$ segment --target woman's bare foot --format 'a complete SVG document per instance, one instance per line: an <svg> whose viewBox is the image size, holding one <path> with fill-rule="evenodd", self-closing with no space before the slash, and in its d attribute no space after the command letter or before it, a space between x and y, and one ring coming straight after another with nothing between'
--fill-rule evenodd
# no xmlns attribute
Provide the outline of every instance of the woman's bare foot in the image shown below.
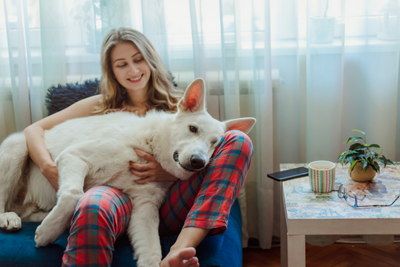
<svg viewBox="0 0 400 267"><path fill-rule="evenodd" d="M199 263L197 257L195 257L197 251L193 248L186 248L176 252L170 251L170 253L164 258L160 264L160 267L198 267Z"/></svg>

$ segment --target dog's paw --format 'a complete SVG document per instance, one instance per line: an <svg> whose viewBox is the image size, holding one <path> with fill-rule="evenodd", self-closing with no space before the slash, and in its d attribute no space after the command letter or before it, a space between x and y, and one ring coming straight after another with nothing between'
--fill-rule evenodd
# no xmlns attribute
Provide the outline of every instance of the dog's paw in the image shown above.
<svg viewBox="0 0 400 267"><path fill-rule="evenodd" d="M42 227L44 226L42 224L38 226L35 233L35 238L36 246L37 248L42 247L44 247L51 243L55 242L58 238L58 236L54 236L54 234L52 234L52 231L48 229L46 231L46 227Z"/></svg>
<svg viewBox="0 0 400 267"><path fill-rule="evenodd" d="M0 214L0 228L5 230L8 231L16 231L20 229L21 227L21 220L19 216L16 213L12 212L8 212L6 213Z"/></svg>
<svg viewBox="0 0 400 267"><path fill-rule="evenodd" d="M138 265L136 266L143 267L160 267L160 262L156 263L157 262L148 262L144 264L138 263Z"/></svg>
<svg viewBox="0 0 400 267"><path fill-rule="evenodd" d="M138 255L137 265L139 266L152 267L159 267L161 262L161 255L157 254L149 254L151 253L144 255Z"/></svg>

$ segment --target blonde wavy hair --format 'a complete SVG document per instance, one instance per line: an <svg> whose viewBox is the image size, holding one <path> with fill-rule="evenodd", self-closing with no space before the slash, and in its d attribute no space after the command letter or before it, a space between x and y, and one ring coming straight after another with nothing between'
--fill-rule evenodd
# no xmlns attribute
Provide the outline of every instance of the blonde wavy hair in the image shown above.
<svg viewBox="0 0 400 267"><path fill-rule="evenodd" d="M148 82L149 86L147 94L147 101L145 104L148 110L155 109L173 113L177 111L177 103L183 94L182 90L177 89L173 84L172 76L162 61L159 55L149 40L141 33L133 29L121 27L117 29L112 29L104 38L101 49L101 59L102 75L99 86L100 92L103 96L103 100L92 114L104 114L116 109L119 109L125 106L125 90L115 78L112 67L111 60L111 52L116 45L122 42L130 42L134 44L141 53L143 57L149 65L151 72L151 76Z"/></svg>

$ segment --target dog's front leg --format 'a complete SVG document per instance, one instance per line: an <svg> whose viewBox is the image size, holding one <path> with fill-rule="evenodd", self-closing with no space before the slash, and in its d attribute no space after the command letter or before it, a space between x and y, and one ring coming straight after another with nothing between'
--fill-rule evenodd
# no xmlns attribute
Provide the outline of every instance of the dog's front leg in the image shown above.
<svg viewBox="0 0 400 267"><path fill-rule="evenodd" d="M162 258L162 254L158 230L159 226L159 214L158 207L153 203L149 201L142 201L138 202L133 199L132 204L133 207L130 222L128 228L128 232L134 252L134 257L137 261L137 266L142 267L159 267Z"/></svg>
<svg viewBox="0 0 400 267"><path fill-rule="evenodd" d="M35 239L36 247L40 247L45 246L56 241L60 235L64 232L73 214L74 208L83 194L83 189L84 181L89 169L88 165L82 160L80 158L70 154L64 154L58 161L59 177L60 187L57 193L58 198L56 206L52 210L37 229Z"/></svg>
<svg viewBox="0 0 400 267"><path fill-rule="evenodd" d="M25 136L22 132L21 133L13 134L6 138L0 146L0 228L9 231L14 231L21 228L21 218L14 212L6 212L6 203L14 200L15 195L17 192L16 190L25 170L28 159L28 149L27 149Z"/></svg>

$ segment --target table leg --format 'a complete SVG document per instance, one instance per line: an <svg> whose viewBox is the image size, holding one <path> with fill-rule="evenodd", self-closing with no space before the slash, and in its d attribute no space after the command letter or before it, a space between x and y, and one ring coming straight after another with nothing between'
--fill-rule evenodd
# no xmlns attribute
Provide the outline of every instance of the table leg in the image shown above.
<svg viewBox="0 0 400 267"><path fill-rule="evenodd" d="M305 235L289 235L288 230L285 209L283 193L283 182L280 183L281 188L280 193L281 191L280 216L280 232L281 254L281 267L305 267L306 265L305 237Z"/></svg>
<svg viewBox="0 0 400 267"><path fill-rule="evenodd" d="M305 235L287 235L287 244L288 262L288 266L291 267L305 267L306 265L306 260L305 239Z"/></svg>
<svg viewBox="0 0 400 267"><path fill-rule="evenodd" d="M286 219L284 206L283 191L283 184L284 183L280 182L280 188L281 186L280 195L281 202L280 205L280 241L281 251L280 249L281 255L281 267L286 267L288 266L287 241L287 233L288 235L287 228Z"/></svg>

